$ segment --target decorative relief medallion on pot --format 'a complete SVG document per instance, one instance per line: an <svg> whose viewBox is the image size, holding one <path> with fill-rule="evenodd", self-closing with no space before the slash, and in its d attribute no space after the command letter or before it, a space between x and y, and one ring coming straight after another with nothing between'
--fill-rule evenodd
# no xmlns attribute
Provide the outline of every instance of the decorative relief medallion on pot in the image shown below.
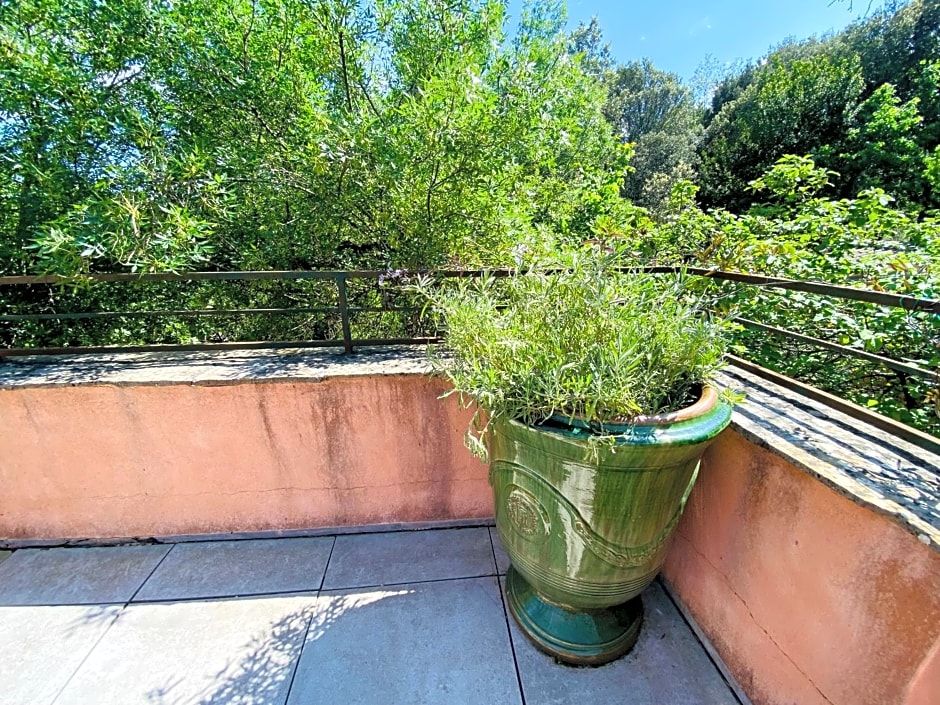
<svg viewBox="0 0 940 705"><path fill-rule="evenodd" d="M512 486L506 498L506 510L513 528L521 535L531 540L543 540L549 536L551 525L549 514L541 504L536 496L517 486Z"/></svg>

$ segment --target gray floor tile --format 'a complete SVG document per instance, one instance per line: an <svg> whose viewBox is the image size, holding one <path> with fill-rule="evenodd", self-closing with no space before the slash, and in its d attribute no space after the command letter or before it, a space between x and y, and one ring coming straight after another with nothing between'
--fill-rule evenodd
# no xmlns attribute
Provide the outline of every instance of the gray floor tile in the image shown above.
<svg viewBox="0 0 940 705"><path fill-rule="evenodd" d="M536 649L520 630L510 615L510 625L520 677L527 705L662 705L739 705L737 700L699 642L658 583L654 584L643 593L645 620L638 643L628 655L619 660L598 668L581 668L562 665Z"/></svg>
<svg viewBox="0 0 940 705"><path fill-rule="evenodd" d="M0 605L78 604L119 603L128 601L169 550L169 546L153 545L104 547L37 549L19 550L0 564Z"/></svg>
<svg viewBox="0 0 940 705"><path fill-rule="evenodd" d="M338 536L324 582L324 589L337 589L489 575L495 574L492 550L487 527Z"/></svg>
<svg viewBox="0 0 940 705"><path fill-rule="evenodd" d="M510 565L510 560L499 537L496 527L490 527L489 529L494 550L498 575L505 575Z"/></svg>
<svg viewBox="0 0 940 705"><path fill-rule="evenodd" d="M48 705L68 681L122 609L118 606L30 606L0 607L0 701L18 705Z"/></svg>
<svg viewBox="0 0 940 705"><path fill-rule="evenodd" d="M170 600L286 592L317 591L320 587L333 544L333 537L231 541L177 544L136 596L135 600Z"/></svg>
<svg viewBox="0 0 940 705"><path fill-rule="evenodd" d="M495 577L482 578L322 593L318 599L318 611L313 620L290 695L289 705L373 705L406 704L411 705L516 704L521 702L498 584Z"/></svg>
<svg viewBox="0 0 940 705"><path fill-rule="evenodd" d="M55 705L223 705L284 705L309 621L315 597L307 595L191 602L138 604L127 607L61 694Z"/></svg>
<svg viewBox="0 0 940 705"><path fill-rule="evenodd" d="M11 555L11 552L9 551L4 550L0 550L0 563Z"/></svg>

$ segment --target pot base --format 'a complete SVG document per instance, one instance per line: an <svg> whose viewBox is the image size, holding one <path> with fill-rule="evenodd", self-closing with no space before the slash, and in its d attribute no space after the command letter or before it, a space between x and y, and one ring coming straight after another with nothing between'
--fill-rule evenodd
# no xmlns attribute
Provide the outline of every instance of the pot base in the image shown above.
<svg viewBox="0 0 940 705"><path fill-rule="evenodd" d="M553 604L543 599L511 565L506 575L506 589L509 608L521 629L539 649L563 662L574 665L602 665L623 656L633 648L638 638L643 617L643 608L640 596L612 608L575 611Z"/></svg>

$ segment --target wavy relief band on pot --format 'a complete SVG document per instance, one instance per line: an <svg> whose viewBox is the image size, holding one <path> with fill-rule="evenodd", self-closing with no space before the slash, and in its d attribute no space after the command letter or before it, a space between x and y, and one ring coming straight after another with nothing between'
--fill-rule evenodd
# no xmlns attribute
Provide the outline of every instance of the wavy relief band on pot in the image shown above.
<svg viewBox="0 0 940 705"><path fill-rule="evenodd" d="M570 515L575 533L596 556L610 564L622 568L636 568L645 564L662 549L680 520L685 505L696 480L699 468L697 464L681 500L673 516L665 526L653 540L641 546L632 547L615 545L595 532L573 504L559 491L535 472L521 465L508 461L493 461L490 472L491 482L495 488L492 478L498 472L517 473L527 478L554 499L556 505ZM525 491L527 495L541 505L532 493ZM512 518L512 508L507 506L507 511ZM550 531L550 520L547 529ZM511 487L519 487L513 483Z"/></svg>

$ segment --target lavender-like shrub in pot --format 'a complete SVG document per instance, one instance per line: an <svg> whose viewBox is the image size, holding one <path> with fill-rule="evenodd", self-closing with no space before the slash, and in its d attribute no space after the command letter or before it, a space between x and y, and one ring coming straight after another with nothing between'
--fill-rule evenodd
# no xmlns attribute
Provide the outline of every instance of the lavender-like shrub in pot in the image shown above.
<svg viewBox="0 0 940 705"><path fill-rule="evenodd" d="M479 413L468 435L468 447L489 460L498 534L513 564L507 575L508 602L516 621L538 647L568 663L599 665L625 654L636 642L642 620L640 594L656 576L697 475L702 452L730 421L731 401L711 385L712 375L722 366L728 321L707 316L681 276L624 272L619 257L596 246L564 253L511 276L419 283L443 329L443 345L432 350L432 359L464 402L476 404Z"/></svg>

